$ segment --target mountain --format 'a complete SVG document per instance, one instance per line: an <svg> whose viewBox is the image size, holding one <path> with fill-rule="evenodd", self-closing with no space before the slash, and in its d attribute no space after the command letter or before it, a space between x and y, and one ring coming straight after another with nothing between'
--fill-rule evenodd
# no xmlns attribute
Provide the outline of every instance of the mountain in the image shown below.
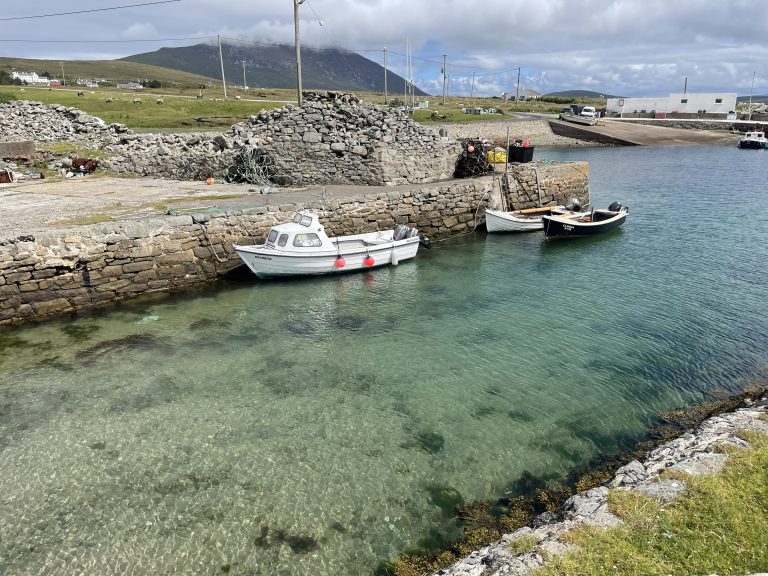
<svg viewBox="0 0 768 576"><path fill-rule="evenodd" d="M302 84L304 89L315 89L384 92L384 67L353 52L334 49L323 49L301 48ZM291 46L241 46L230 44L222 44L222 57L224 64L225 78L228 83L243 85L243 61L245 61L245 81L249 87L296 88L295 48ZM129 56L120 60L159 66L214 78L221 78L221 62L217 45L199 44L193 46L173 48L162 48L156 51ZM404 91L404 79L388 70L387 77L388 93L401 95ZM427 96L422 90L415 88L415 93L420 96Z"/></svg>
<svg viewBox="0 0 768 576"><path fill-rule="evenodd" d="M569 98L585 98L596 99L617 98L621 97L588 90L568 90L566 91L552 92L545 95L546 96L555 96Z"/></svg>

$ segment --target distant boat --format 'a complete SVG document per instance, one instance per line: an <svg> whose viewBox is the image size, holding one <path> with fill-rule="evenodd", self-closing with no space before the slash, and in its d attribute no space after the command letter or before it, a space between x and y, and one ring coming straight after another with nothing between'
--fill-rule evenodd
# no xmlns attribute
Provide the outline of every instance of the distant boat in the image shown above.
<svg viewBox="0 0 768 576"><path fill-rule="evenodd" d="M315 275L336 273L373 268L385 265L396 265L400 262L415 257L420 245L430 246L429 240L415 229L401 224L390 230L328 238L316 214L308 211L301 211L289 222L272 227L264 244L256 245L233 245L237 254L257 277Z"/></svg>
<svg viewBox="0 0 768 576"><path fill-rule="evenodd" d="M738 148L745 149L761 149L768 148L768 139L766 139L764 132L760 131L746 132L738 143Z"/></svg>
<svg viewBox="0 0 768 576"><path fill-rule="evenodd" d="M614 201L607 209L597 209L579 216L570 218L556 215L548 216L542 216L543 225L546 239L583 237L604 233L620 226L625 222L629 209Z"/></svg>

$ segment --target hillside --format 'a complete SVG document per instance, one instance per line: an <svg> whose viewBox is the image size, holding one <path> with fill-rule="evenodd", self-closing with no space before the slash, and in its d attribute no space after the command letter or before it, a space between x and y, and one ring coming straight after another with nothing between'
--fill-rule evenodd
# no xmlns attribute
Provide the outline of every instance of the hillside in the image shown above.
<svg viewBox="0 0 768 576"><path fill-rule="evenodd" d="M301 48L303 89L319 89L384 92L384 67L355 53L334 49L317 50L309 48ZM226 82L239 85L243 85L243 67L241 62L245 60L245 77L248 87L291 88L296 87L295 50L290 46L242 46L223 43L222 48ZM126 57L121 61L141 63L188 72L219 79L222 75L218 46L203 44L193 46L174 48L162 48L156 51ZM404 79L388 70L388 91L393 94L404 93ZM416 94L422 96L427 94L417 88Z"/></svg>
<svg viewBox="0 0 768 576"><path fill-rule="evenodd" d="M755 95L751 97L749 96L737 96L737 103L749 103L751 98L751 103L768 103L768 95Z"/></svg>
<svg viewBox="0 0 768 576"><path fill-rule="evenodd" d="M154 65L118 60L95 60L89 61L46 60L28 59L8 57L0 57L0 68L9 72L13 69L19 71L43 73L48 71L54 78L60 78L63 63L64 75L68 84L78 78L88 79L103 78L113 83L134 81L138 79L157 80L163 83L186 85L197 85L201 83L211 82L210 78L179 70L159 67Z"/></svg>

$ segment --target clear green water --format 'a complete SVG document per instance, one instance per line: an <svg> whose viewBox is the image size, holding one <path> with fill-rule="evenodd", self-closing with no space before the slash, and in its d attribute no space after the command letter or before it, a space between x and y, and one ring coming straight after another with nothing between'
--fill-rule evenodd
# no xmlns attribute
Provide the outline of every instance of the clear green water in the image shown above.
<svg viewBox="0 0 768 576"><path fill-rule="evenodd" d="M364 274L295 281L234 280L205 291L0 333L0 575L220 574L227 564L231 574L369 574L379 560L392 558L434 530L446 530L446 518L430 496L435 487L452 487L466 500L499 498L524 472L556 478L598 454L616 449L640 435L659 410L695 403L712 387L735 391L768 365L768 294L765 260L768 249L767 154L726 148L537 150L538 158L589 160L593 204L602 207L617 199L632 209L625 228L601 238L544 243L540 235L470 235L439 243L409 263Z"/></svg>

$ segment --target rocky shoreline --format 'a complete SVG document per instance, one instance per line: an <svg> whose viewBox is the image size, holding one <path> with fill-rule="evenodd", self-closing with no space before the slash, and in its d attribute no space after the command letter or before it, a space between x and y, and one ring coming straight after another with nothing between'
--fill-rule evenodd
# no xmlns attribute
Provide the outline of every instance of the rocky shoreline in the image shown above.
<svg viewBox="0 0 768 576"><path fill-rule="evenodd" d="M587 525L599 528L607 528L620 525L623 521L608 510L608 494L611 489L638 491L664 504L685 493L686 485L680 474L693 476L715 473L722 469L728 458L722 446L745 447L749 445L740 432L748 430L768 435L768 395L764 392L758 400L747 398L740 408L707 419L694 429L657 447L641 460L634 460L618 469L612 479L603 485L574 495L558 510L541 514L530 524L504 536L498 541L482 548L449 567L435 572L434 576L524 576L542 566L546 558L566 554L573 547L564 536L576 527ZM522 553L515 553L513 543L523 538L534 544L533 549Z"/></svg>

